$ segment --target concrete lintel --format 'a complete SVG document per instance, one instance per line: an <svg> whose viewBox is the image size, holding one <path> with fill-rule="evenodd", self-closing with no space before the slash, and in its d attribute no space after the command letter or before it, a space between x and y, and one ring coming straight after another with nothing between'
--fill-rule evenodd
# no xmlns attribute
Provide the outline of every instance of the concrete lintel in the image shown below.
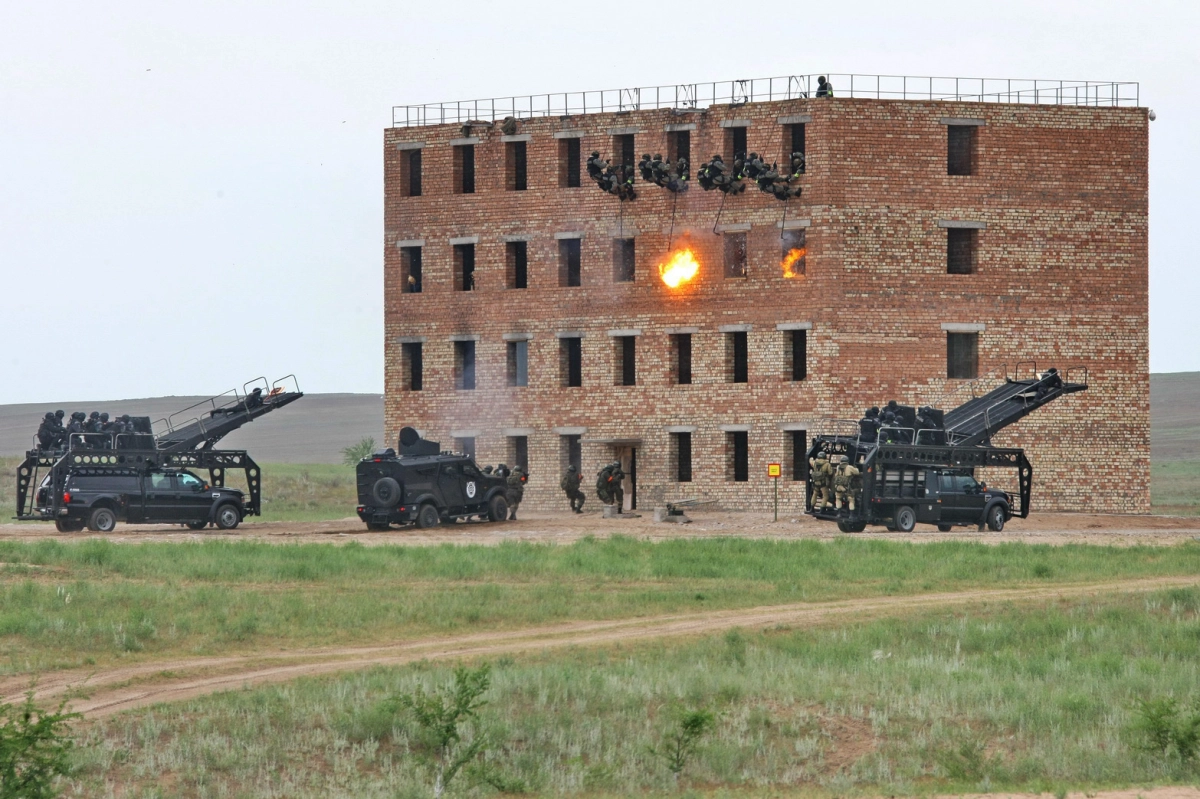
<svg viewBox="0 0 1200 799"><path fill-rule="evenodd" d="M557 240L562 240L581 239L585 236L583 231L569 231L567 232L559 232L554 234L554 238Z"/></svg>
<svg viewBox="0 0 1200 799"><path fill-rule="evenodd" d="M805 229L811 227L812 221L806 218L804 219L792 219L784 220L775 223L776 227L786 230Z"/></svg>
<svg viewBox="0 0 1200 799"><path fill-rule="evenodd" d="M553 136L556 139L560 139L583 138L586 132L582 130L562 130L554 133Z"/></svg>
<svg viewBox="0 0 1200 799"><path fill-rule="evenodd" d="M779 422L778 426L780 430L785 432L792 431L801 431L809 429L807 423L801 422Z"/></svg>
<svg viewBox="0 0 1200 799"><path fill-rule="evenodd" d="M694 425L673 425L665 427L668 433L695 433L699 428Z"/></svg>
<svg viewBox="0 0 1200 799"><path fill-rule="evenodd" d="M397 342L401 344L408 344L423 343L427 340L425 336L401 336L397 338Z"/></svg>
<svg viewBox="0 0 1200 799"><path fill-rule="evenodd" d="M700 328L697 326L686 326L682 327L673 327L665 328L663 332L668 335L685 334L696 334L700 332Z"/></svg>
<svg viewBox="0 0 1200 799"><path fill-rule="evenodd" d="M804 124L812 123L813 119L811 114L797 114L799 115L779 116L777 119L777 124L783 125Z"/></svg>
<svg viewBox="0 0 1200 799"><path fill-rule="evenodd" d="M813 326L811 322L806 321L802 322L780 323L776 325L776 329L780 331L811 330Z"/></svg>
<svg viewBox="0 0 1200 799"><path fill-rule="evenodd" d="M476 145L481 143L482 139L478 137L461 137L457 138L453 138L449 140L449 146L459 146Z"/></svg>
<svg viewBox="0 0 1200 799"><path fill-rule="evenodd" d="M610 234L613 239L624 240L637 238L641 232L628 226L622 227L615 227L611 229Z"/></svg>
<svg viewBox="0 0 1200 799"><path fill-rule="evenodd" d="M502 135L500 139L502 143L517 142L528 142L532 141L532 134L515 134L513 135Z"/></svg>
<svg viewBox="0 0 1200 799"><path fill-rule="evenodd" d="M745 332L752 330L753 326L750 324L727 324L718 326L718 332L724 333Z"/></svg>
<svg viewBox="0 0 1200 799"><path fill-rule="evenodd" d="M569 435L582 436L586 434L588 429L587 427L577 426L576 427L569 426L565 427L556 427L551 429L555 434L562 435ZM582 469L582 464L578 466Z"/></svg>
<svg viewBox="0 0 1200 799"><path fill-rule="evenodd" d="M733 223L729 224L716 225L716 231L718 234L731 233L750 232L752 226L751 223Z"/></svg>
<svg viewBox="0 0 1200 799"><path fill-rule="evenodd" d="M522 436L529 437L535 434L535 428L517 428L503 428L501 432L505 437L515 437Z"/></svg>
<svg viewBox="0 0 1200 799"><path fill-rule="evenodd" d="M973 229L986 230L988 224L984 221L972 220L961 220L939 219L936 224L940 228Z"/></svg>
<svg viewBox="0 0 1200 799"><path fill-rule="evenodd" d="M638 336L642 335L642 329L614 329L606 331L606 332L609 337L623 337Z"/></svg>
<svg viewBox="0 0 1200 799"><path fill-rule="evenodd" d="M453 246L471 244L478 244L480 240L480 235L473 235L471 236L451 237L449 240L449 244Z"/></svg>
<svg viewBox="0 0 1200 799"><path fill-rule="evenodd" d="M982 323L942 323L941 326L942 331L960 333L983 332L986 326Z"/></svg>
<svg viewBox="0 0 1200 799"><path fill-rule="evenodd" d="M450 432L451 437L456 439L473 438L477 438L481 436L482 432L476 429L452 429Z"/></svg>
<svg viewBox="0 0 1200 799"><path fill-rule="evenodd" d="M719 429L725 432L748 432L752 429L750 424L724 424L719 425Z"/></svg>
<svg viewBox="0 0 1200 799"><path fill-rule="evenodd" d="M723 120L719 123L719 127L724 128L742 128L751 126L751 120L747 119L729 119L727 120Z"/></svg>
<svg viewBox="0 0 1200 799"><path fill-rule="evenodd" d="M697 129L697 123L669 123L664 126L664 132L671 132L692 131Z"/></svg>
<svg viewBox="0 0 1200 799"><path fill-rule="evenodd" d="M981 118L974 118L944 117L939 119L939 124L950 126L986 126L986 120Z"/></svg>
<svg viewBox="0 0 1200 799"><path fill-rule="evenodd" d="M530 234L513 234L502 236L502 241L507 243L512 242L526 242L532 240L534 237Z"/></svg>
<svg viewBox="0 0 1200 799"><path fill-rule="evenodd" d="M506 341L528 341L533 339L534 335L531 333L521 332L515 333L504 333L501 338Z"/></svg>
<svg viewBox="0 0 1200 799"><path fill-rule="evenodd" d="M396 149L402 151L423 149L427 146L425 142L397 142L395 145Z"/></svg>
<svg viewBox="0 0 1200 799"><path fill-rule="evenodd" d="M481 340L481 336L478 334L455 334L448 337L448 340L454 342L459 342L472 341L477 342Z"/></svg>
<svg viewBox="0 0 1200 799"><path fill-rule="evenodd" d="M635 126L630 126L628 127L617 127L608 129L607 133L612 136L638 134L643 133L642 129Z"/></svg>
<svg viewBox="0 0 1200 799"><path fill-rule="evenodd" d="M586 335L581 331L559 331L555 333L556 338L562 339L565 338L582 338Z"/></svg>
<svg viewBox="0 0 1200 799"><path fill-rule="evenodd" d="M425 247L425 239L421 239L409 239L397 241L395 246L398 248L413 247Z"/></svg>

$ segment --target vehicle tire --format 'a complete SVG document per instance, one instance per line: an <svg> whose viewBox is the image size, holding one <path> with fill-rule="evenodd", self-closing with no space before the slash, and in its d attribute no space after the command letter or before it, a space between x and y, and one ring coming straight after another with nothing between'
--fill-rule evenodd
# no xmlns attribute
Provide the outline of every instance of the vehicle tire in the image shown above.
<svg viewBox="0 0 1200 799"><path fill-rule="evenodd" d="M424 504L421 508L417 516L417 527L422 529L435 527L442 521L436 507L432 504Z"/></svg>
<svg viewBox="0 0 1200 799"><path fill-rule="evenodd" d="M376 481L372 488L371 493L372 498L378 507L391 508L399 503L401 496L401 491L399 483L394 479L390 477L383 477Z"/></svg>
<svg viewBox="0 0 1200 799"><path fill-rule="evenodd" d="M496 494L489 501L487 519L492 522L503 521L507 520L509 508L505 497L500 494Z"/></svg>
<svg viewBox="0 0 1200 799"><path fill-rule="evenodd" d="M185 522L185 526L192 530L200 530L204 529L209 525L208 521L203 521L198 520L194 521Z"/></svg>
<svg viewBox="0 0 1200 799"><path fill-rule="evenodd" d="M1003 505L997 503L987 510L987 524L990 529L995 532L1001 532L1005 526L1006 514Z"/></svg>
<svg viewBox="0 0 1200 799"><path fill-rule="evenodd" d="M83 530L85 525L82 521L70 519L56 519L55 525L58 532L66 533L79 532Z"/></svg>
<svg viewBox="0 0 1200 799"><path fill-rule="evenodd" d="M116 513L111 509L105 506L101 506L93 509L90 514L87 524L88 529L94 532L99 532L106 533L111 532L115 529L116 519Z"/></svg>
<svg viewBox="0 0 1200 799"><path fill-rule="evenodd" d="M223 530L231 530L236 528L241 520L241 514L235 505L228 503L224 503L217 508L214 514L214 520L217 528Z"/></svg>
<svg viewBox="0 0 1200 799"><path fill-rule="evenodd" d="M896 529L900 532L907 533L912 532L915 527L916 520L914 509L910 506L900 506L896 508L894 520Z"/></svg>
<svg viewBox="0 0 1200 799"><path fill-rule="evenodd" d="M368 530L373 531L386 531L390 529L390 524L386 523L367 523Z"/></svg>
<svg viewBox="0 0 1200 799"><path fill-rule="evenodd" d="M937 528L939 531L944 533L952 531L953 526L948 524L938 524Z"/></svg>

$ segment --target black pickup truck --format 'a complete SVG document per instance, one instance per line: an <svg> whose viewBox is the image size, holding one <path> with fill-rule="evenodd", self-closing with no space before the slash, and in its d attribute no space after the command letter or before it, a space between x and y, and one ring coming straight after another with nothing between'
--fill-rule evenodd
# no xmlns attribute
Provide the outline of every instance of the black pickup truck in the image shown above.
<svg viewBox="0 0 1200 799"><path fill-rule="evenodd" d="M223 530L235 529L248 512L243 491L231 488L211 486L199 477L184 469L156 468L146 470L111 468L94 470L75 469L67 476L62 495L57 502L52 501L49 474L37 492L36 512L48 519L53 518L59 532L77 532L85 528L96 532L111 533L117 522L161 524L182 524L197 530L212 524Z"/></svg>

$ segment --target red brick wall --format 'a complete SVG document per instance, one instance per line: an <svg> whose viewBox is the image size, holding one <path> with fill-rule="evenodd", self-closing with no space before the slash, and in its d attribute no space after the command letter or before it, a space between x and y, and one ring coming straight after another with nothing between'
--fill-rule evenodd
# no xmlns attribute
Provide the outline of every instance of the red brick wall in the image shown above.
<svg viewBox="0 0 1200 799"><path fill-rule="evenodd" d="M454 194L451 139L463 136L458 125L388 130L384 133L386 426L389 439L406 423L451 446L451 432L476 431L479 461L491 464L507 458L506 428L530 428L530 506L566 506L558 487L560 442L554 428L583 427L586 482L613 453L606 439L638 439L638 500L641 509L667 498L706 496L730 507L766 509L772 495L765 464L786 458L785 424L806 424L810 435L829 430L823 418L852 418L893 398L908 404L928 404L965 381L947 380L944 323L978 323L980 374L1034 360L1040 368L1085 365L1091 389L1058 401L1004 432L995 443L1026 447L1035 471L1034 510L1149 511L1149 403L1147 313L1147 121L1144 109L975 104L835 98L714 107L700 114L651 111L522 121L528 144L529 190L505 191L505 149L499 128L476 128L476 192ZM692 168L726 147L721 120L749 120L748 147L773 161L785 157L781 116L809 114L804 195L787 208L788 219L810 219L806 278L786 281L779 266L781 203L751 186L725 203L721 224L748 224L749 270L745 280L723 279L723 240L712 232L722 195L692 186L675 209L675 241L690 243L703 265L699 278L683 290L667 289L655 267L666 253L672 206L669 192L638 181L639 199L622 205L584 177L581 188L559 188L559 130L583 130L581 150L611 157L611 128L636 128L637 153L667 152L665 126L691 122ZM978 220L978 269L971 275L946 275L946 233L937 220ZM983 118L977 133L975 175L946 175L946 117ZM791 382L785 372L785 338L777 323L811 322L807 381ZM749 383L725 383L723 325L749 325ZM452 335L478 334L478 390L454 390ZM671 385L667 328L693 327L693 385ZM583 388L560 388L558 331L583 331ZM727 482L725 424L749 425L750 483ZM693 483L674 484L668 460L670 425L693 425ZM639 329L636 387L615 386L613 329ZM582 231L582 287L558 288L558 232ZM504 235L529 235L529 289L506 291ZM477 236L475 292L454 292L451 237ZM529 333L529 387L506 387L505 333ZM424 239L424 291L403 294L398 240ZM399 337L424 336L424 391L410 393L403 384ZM612 238L635 230L637 278L633 284L612 282ZM403 197L401 142L423 142L423 196ZM803 485L784 479L779 483L781 507L794 514L803 506ZM1015 488L1015 474L994 481Z"/></svg>

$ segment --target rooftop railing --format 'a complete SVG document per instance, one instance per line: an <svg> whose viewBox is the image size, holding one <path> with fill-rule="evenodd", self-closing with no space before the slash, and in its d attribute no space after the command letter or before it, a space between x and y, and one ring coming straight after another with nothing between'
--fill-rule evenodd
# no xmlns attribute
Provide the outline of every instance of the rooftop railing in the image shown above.
<svg viewBox="0 0 1200 799"><path fill-rule="evenodd" d="M592 91L515 96L393 107L393 128L494 121L511 116L519 119L659 109L698 110L712 106L816 97L817 75L801 75L767 78ZM1091 81L828 74L835 96L883 99L1040 104L1076 106L1139 106L1139 84L1135 82L1095 82Z"/></svg>

